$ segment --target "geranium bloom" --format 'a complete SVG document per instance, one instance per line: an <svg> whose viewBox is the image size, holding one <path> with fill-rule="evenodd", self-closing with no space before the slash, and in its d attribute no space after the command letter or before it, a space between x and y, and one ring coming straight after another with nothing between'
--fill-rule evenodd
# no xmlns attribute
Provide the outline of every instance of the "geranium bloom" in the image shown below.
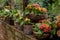
<svg viewBox="0 0 60 40"><path fill-rule="evenodd" d="M51 27L47 24L41 24L40 29L41 30L43 30L45 32L50 32L51 31Z"/></svg>

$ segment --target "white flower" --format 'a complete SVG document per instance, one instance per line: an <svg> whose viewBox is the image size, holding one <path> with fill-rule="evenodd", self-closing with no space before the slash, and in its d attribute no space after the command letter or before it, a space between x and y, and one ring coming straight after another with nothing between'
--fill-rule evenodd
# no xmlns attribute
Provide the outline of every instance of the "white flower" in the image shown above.
<svg viewBox="0 0 60 40"><path fill-rule="evenodd" d="M7 9L4 10L7 12L9 12L9 10Z"/></svg>

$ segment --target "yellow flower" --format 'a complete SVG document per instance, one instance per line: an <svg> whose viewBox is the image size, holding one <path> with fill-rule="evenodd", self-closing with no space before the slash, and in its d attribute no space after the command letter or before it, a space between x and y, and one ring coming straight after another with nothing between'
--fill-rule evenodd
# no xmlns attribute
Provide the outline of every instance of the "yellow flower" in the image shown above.
<svg viewBox="0 0 60 40"><path fill-rule="evenodd" d="M30 9L32 8L32 5L28 4L30 5L26 5L28 6L25 8Z"/></svg>
<svg viewBox="0 0 60 40"><path fill-rule="evenodd" d="M20 14L16 13L15 16L18 16Z"/></svg>
<svg viewBox="0 0 60 40"><path fill-rule="evenodd" d="M30 19L26 18L25 21L30 21Z"/></svg>
<svg viewBox="0 0 60 40"><path fill-rule="evenodd" d="M20 17L20 19L23 19L23 17Z"/></svg>

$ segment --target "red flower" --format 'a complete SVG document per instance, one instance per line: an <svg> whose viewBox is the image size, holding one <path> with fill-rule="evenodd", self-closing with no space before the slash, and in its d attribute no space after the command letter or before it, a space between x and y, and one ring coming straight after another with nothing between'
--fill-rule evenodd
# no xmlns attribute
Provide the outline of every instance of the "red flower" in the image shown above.
<svg viewBox="0 0 60 40"><path fill-rule="evenodd" d="M51 28L47 28L42 31L46 32L50 32L51 30Z"/></svg>
<svg viewBox="0 0 60 40"><path fill-rule="evenodd" d="M42 31L47 32L49 31L45 29Z"/></svg>
<svg viewBox="0 0 60 40"><path fill-rule="evenodd" d="M50 32L51 31L51 27L47 24L43 24L40 26L40 30L43 30L45 32Z"/></svg>
<svg viewBox="0 0 60 40"><path fill-rule="evenodd" d="M44 29L44 25L41 25L40 28L42 31Z"/></svg>

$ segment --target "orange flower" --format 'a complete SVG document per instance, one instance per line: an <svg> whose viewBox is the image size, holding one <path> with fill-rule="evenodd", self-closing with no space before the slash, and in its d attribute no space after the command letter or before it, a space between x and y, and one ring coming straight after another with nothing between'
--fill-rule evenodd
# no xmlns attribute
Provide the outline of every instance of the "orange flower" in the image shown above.
<svg viewBox="0 0 60 40"><path fill-rule="evenodd" d="M46 8L42 8L42 11L46 13L47 11L47 9Z"/></svg>
<svg viewBox="0 0 60 40"><path fill-rule="evenodd" d="M40 26L40 30L43 30L45 32L50 32L51 31L51 27L47 24L43 24Z"/></svg>
<svg viewBox="0 0 60 40"><path fill-rule="evenodd" d="M45 28L48 28L50 26L48 24L44 24Z"/></svg>
<svg viewBox="0 0 60 40"><path fill-rule="evenodd" d="M38 7L38 10L41 11L43 9L40 7Z"/></svg>
<svg viewBox="0 0 60 40"><path fill-rule="evenodd" d="M41 27L43 27L45 29L51 27L47 24L41 24L40 28Z"/></svg>

